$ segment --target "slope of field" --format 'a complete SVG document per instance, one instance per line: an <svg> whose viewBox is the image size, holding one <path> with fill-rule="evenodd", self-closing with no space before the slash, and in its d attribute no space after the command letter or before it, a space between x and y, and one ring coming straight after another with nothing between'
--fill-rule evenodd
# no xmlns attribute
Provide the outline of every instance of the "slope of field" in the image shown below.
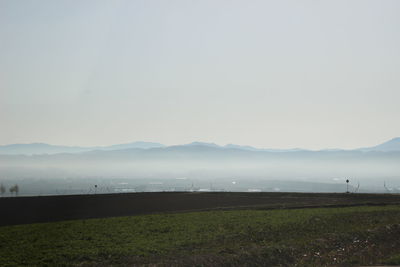
<svg viewBox="0 0 400 267"><path fill-rule="evenodd" d="M400 203L400 195L366 194L342 194L332 193L328 194L318 193L237 193L223 192L207 193L171 192L169 193L138 193L116 194L82 195L35 197L20 197L0 198L0 206L1 216L0 225L7 225L81 219L111 217L166 212L189 211L220 209L255 208L265 209L280 208L294 208L357 205L373 204L378 205Z"/></svg>
<svg viewBox="0 0 400 267"><path fill-rule="evenodd" d="M163 266L258 266L354 266L378 264L400 264L400 205L392 206L374 206L285 210L245 210L215 211L169 214L159 214L112 218L94 219L0 227L0 266L120 266L131 266L151 264Z"/></svg>

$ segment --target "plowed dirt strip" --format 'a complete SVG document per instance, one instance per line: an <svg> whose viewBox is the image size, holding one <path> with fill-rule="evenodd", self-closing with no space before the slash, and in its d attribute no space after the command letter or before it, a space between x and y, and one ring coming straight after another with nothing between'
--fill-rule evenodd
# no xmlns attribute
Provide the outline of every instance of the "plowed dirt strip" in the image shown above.
<svg viewBox="0 0 400 267"><path fill-rule="evenodd" d="M220 209L240 209L244 208L269 209L314 207L322 207L331 206L336 207L362 205L382 205L400 203L400 195L378 194L373 194L301 193L247 193L213 192L204 193L188 192L161 192L159 193L136 193L114 194L82 195L34 197L18 197L0 198L0 209L2 213L0 221L0 226L9 225L81 219L111 217L168 212L181 212Z"/></svg>

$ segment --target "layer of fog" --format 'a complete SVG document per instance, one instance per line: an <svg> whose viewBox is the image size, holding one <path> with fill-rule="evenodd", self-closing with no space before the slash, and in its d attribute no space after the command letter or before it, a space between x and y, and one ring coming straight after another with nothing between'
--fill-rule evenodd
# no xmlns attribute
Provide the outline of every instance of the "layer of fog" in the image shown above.
<svg viewBox="0 0 400 267"><path fill-rule="evenodd" d="M197 148L176 149L127 150L112 152L95 152L76 154L69 154L26 156L0 156L0 183L10 186L16 183L20 184L20 195L57 194L94 193L95 191L101 193L159 191L281 191L306 192L343 192L347 190L345 179L350 179L349 190L353 192L399 192L400 185L400 152L348 152L344 151L330 152L291 152L285 153L253 152L237 150L225 150Z"/></svg>

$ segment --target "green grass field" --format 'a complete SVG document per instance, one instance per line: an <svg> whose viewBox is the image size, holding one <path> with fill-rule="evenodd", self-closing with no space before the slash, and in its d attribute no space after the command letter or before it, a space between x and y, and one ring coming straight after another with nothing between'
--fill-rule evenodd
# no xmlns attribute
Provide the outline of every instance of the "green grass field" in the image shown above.
<svg viewBox="0 0 400 267"><path fill-rule="evenodd" d="M153 215L72 221L0 227L0 266L10 266L27 265L32 266L77 265L81 266L138 265L152 263L163 265L219 265L324 266L337 266L366 265L379 263L400 264L400 206L365 207L283 210L251 210L217 211Z"/></svg>

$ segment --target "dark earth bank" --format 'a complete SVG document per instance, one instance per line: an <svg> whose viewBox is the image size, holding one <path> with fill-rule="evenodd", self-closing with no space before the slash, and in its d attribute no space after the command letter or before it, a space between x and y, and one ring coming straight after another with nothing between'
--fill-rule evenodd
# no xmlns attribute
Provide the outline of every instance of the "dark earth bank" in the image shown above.
<svg viewBox="0 0 400 267"><path fill-rule="evenodd" d="M98 218L169 212L178 212L223 209L240 209L244 208L263 209L272 209L318 207L335 207L365 205L383 205L400 203L400 195L384 194L306 193L243 193L221 192L160 192L156 193L134 193L112 194L82 195L49 196L27 197L12 197L0 198L0 207L1 213L0 226L80 219Z"/></svg>

